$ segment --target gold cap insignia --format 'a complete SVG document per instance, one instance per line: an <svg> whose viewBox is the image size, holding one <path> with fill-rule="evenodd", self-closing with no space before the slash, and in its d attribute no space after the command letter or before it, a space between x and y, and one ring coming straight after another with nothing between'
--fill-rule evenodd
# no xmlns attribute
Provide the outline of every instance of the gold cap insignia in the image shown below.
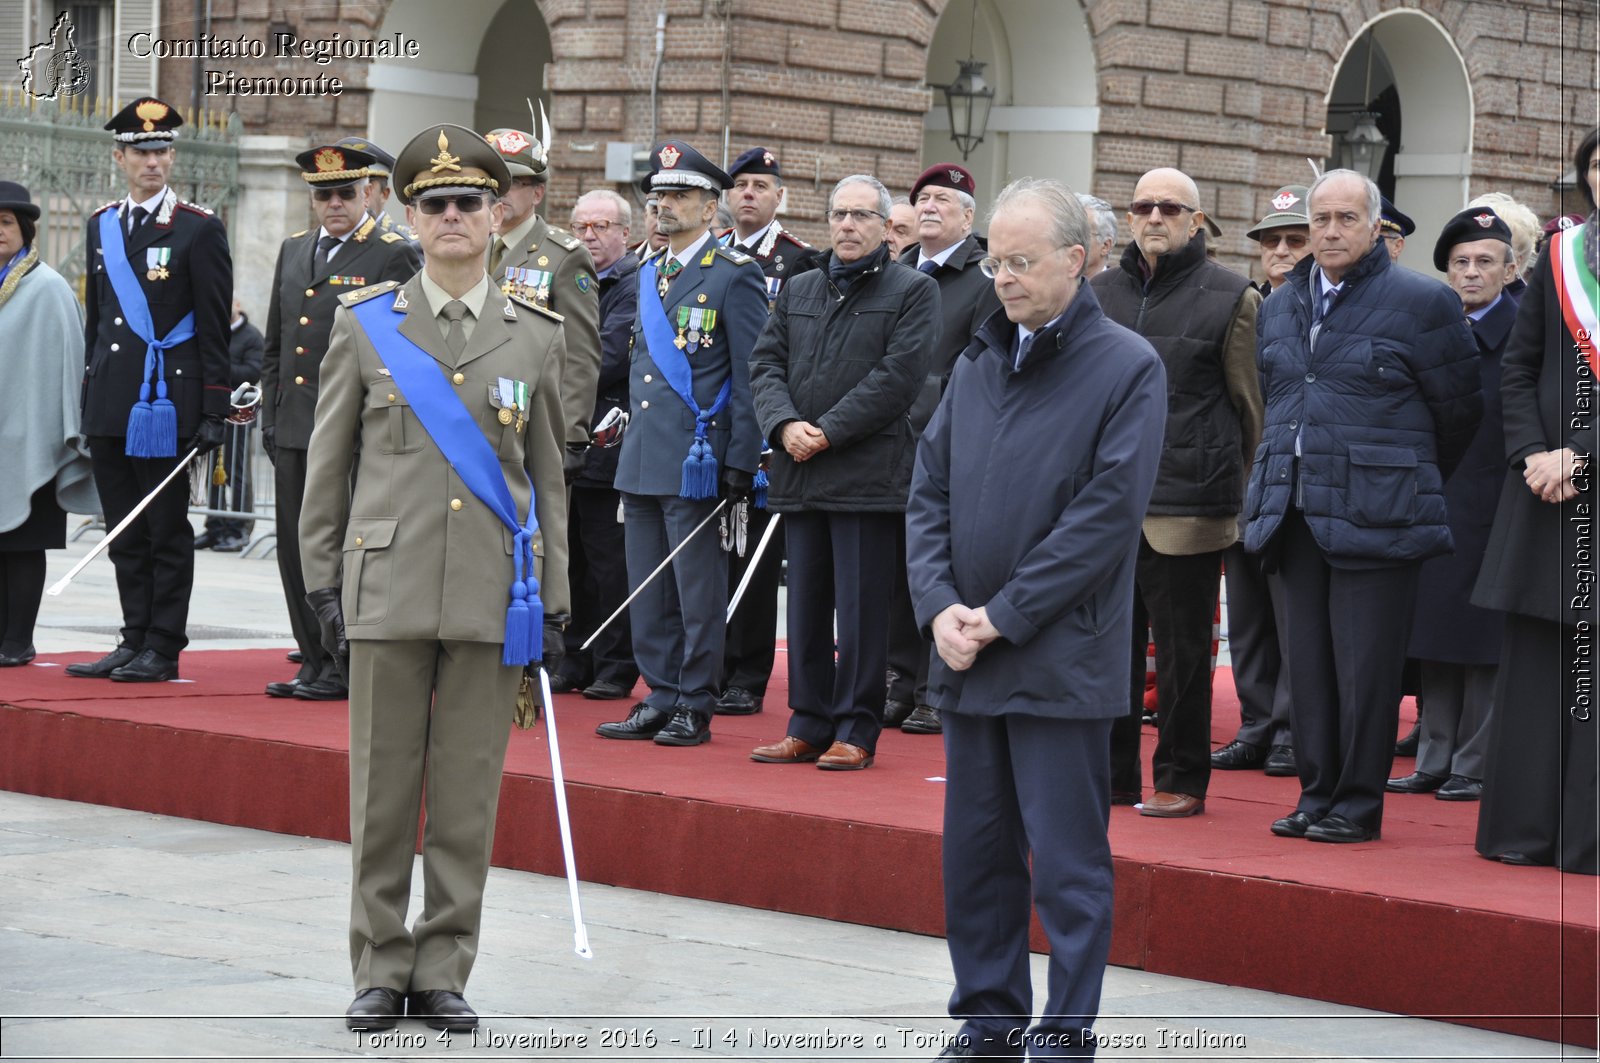
<svg viewBox="0 0 1600 1063"><path fill-rule="evenodd" d="M329 147L318 151L314 157L314 164L318 172L339 171L345 169L345 158L343 153L333 148Z"/></svg>
<svg viewBox="0 0 1600 1063"><path fill-rule="evenodd" d="M681 156L680 152L669 143L659 151L658 157L662 167L668 169L674 168L677 164Z"/></svg>
<svg viewBox="0 0 1600 1063"><path fill-rule="evenodd" d="M168 115L170 110L168 106L156 100L149 100L139 103L135 110L135 114L143 123L143 131L148 132L154 131L156 127L155 123L164 120Z"/></svg>
<svg viewBox="0 0 1600 1063"><path fill-rule="evenodd" d="M451 155L448 150L448 141L443 129L441 128L438 139L439 154L431 159L431 172L438 173L444 170L459 172L461 169L459 156Z"/></svg>

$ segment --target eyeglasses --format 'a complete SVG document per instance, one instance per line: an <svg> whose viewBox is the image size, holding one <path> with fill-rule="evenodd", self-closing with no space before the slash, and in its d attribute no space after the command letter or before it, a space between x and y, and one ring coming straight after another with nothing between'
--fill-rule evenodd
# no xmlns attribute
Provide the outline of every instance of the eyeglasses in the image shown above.
<svg viewBox="0 0 1600 1063"><path fill-rule="evenodd" d="M352 202L362 197L361 193L350 187L344 188L318 188L313 191L313 198L319 202L326 202L333 199L338 199L345 202Z"/></svg>
<svg viewBox="0 0 1600 1063"><path fill-rule="evenodd" d="M581 236L592 232L595 236L602 237L617 223L605 220L590 222L577 222L572 225L572 231L577 235Z"/></svg>
<svg viewBox="0 0 1600 1063"><path fill-rule="evenodd" d="M1276 249L1281 243L1292 249L1298 250L1307 246L1308 238L1306 234L1296 232L1292 233L1279 233L1267 232L1260 237L1260 243L1262 247L1269 250Z"/></svg>
<svg viewBox="0 0 1600 1063"><path fill-rule="evenodd" d="M831 223L842 224L847 220L852 220L859 225L867 224L869 220L875 218L882 219L885 215L874 210L859 209L835 209L827 211L827 216Z"/></svg>
<svg viewBox="0 0 1600 1063"><path fill-rule="evenodd" d="M1027 257L1020 255L1012 255L1002 259L991 256L986 257L980 260L979 267L984 276L993 279L998 276L1002 268L1011 275L1019 277L1025 274L1033 263ZM1048 253L1064 250L1061 246Z"/></svg>
<svg viewBox="0 0 1600 1063"><path fill-rule="evenodd" d="M423 214L436 215L443 214L449 205L454 204L460 213L474 213L485 208L485 198L481 193L457 196L443 196L418 200L416 206Z"/></svg>
<svg viewBox="0 0 1600 1063"><path fill-rule="evenodd" d="M1174 217L1183 212L1198 212L1198 208L1179 203L1163 201L1143 200L1136 200L1130 204L1130 213L1136 216L1150 215L1152 211L1157 210L1165 217Z"/></svg>

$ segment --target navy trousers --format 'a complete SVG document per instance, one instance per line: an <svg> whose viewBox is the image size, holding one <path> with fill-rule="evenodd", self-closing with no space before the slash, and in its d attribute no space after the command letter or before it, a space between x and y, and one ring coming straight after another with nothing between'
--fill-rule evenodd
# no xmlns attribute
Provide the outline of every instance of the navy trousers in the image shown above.
<svg viewBox="0 0 1600 1063"><path fill-rule="evenodd" d="M710 716L718 693L724 652L728 568L714 521L698 533L668 569L654 579L629 608L635 662L651 689L644 702L667 713L683 707ZM623 494L628 582L636 589L659 563L716 509L716 500L690 501L675 496Z"/></svg>
<svg viewBox="0 0 1600 1063"><path fill-rule="evenodd" d="M947 710L942 715L947 760L943 868L947 937L956 983L949 1005L950 1016L963 1021L962 1035L985 1057L1022 1059L1025 1047L1032 1059L1093 1058L1091 1029L1098 1011L1111 938L1113 897L1112 857L1107 834L1110 804L1110 719L1058 719L1016 714L987 717ZM1028 941L1031 900L1051 945L1046 1002L1040 1022L1029 1030L1033 1004Z"/></svg>

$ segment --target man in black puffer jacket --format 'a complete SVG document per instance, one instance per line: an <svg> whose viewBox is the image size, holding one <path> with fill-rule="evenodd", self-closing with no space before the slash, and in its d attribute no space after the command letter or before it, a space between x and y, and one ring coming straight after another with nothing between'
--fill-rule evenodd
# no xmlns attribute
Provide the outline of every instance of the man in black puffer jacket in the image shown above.
<svg viewBox="0 0 1600 1063"><path fill-rule="evenodd" d="M1363 842L1379 837L1385 781L1392 759L1403 665L1421 561L1453 550L1442 486L1472 440L1483 412L1477 347L1457 296L1445 285L1392 264L1378 236L1381 197L1375 184L1351 170L1331 170L1308 191L1311 250L1264 306L1258 332L1266 424L1249 480L1245 548L1261 554L1284 600L1284 651L1291 684L1291 720L1302 792L1296 811L1272 824L1273 834L1330 842Z"/></svg>
<svg viewBox="0 0 1600 1063"><path fill-rule="evenodd" d="M839 181L830 199L831 252L825 268L794 276L783 288L750 359L751 389L760 428L773 445L768 507L784 516L789 572L788 623L791 720L783 741L754 749L752 759L768 763L816 762L821 769L850 770L871 766L885 702L889 598L914 459L915 437L907 414L923 385L940 332L938 287L930 276L891 261L882 237L891 197L876 179L858 174Z"/></svg>
<svg viewBox="0 0 1600 1063"><path fill-rule="evenodd" d="M1206 258L1206 219L1194 181L1180 171L1164 167L1145 174L1136 185L1128 220L1134 236L1117 267L1090 279L1107 318L1145 337L1162 357L1166 372L1168 404L1160 468L1144 521L1137 560L1129 715L1113 724L1111 747L1113 803L1135 803L1141 792L1140 731L1144 703L1146 623L1155 644L1159 734L1152 760L1153 795L1139 809L1146 817L1183 818L1203 812L1210 774L1212 685L1211 642L1224 551L1236 541L1246 473L1261 431L1262 403L1255 360L1255 323L1261 298L1245 277Z"/></svg>

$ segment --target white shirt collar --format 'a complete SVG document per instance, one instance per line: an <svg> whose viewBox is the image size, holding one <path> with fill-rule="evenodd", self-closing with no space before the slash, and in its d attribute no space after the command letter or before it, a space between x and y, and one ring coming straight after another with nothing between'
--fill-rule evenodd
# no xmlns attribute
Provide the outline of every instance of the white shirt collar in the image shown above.
<svg viewBox="0 0 1600 1063"><path fill-rule="evenodd" d="M919 245L917 266L919 270L924 263L932 261L943 267L956 249L964 243L967 237L963 236L954 243L931 256L926 255Z"/></svg>
<svg viewBox="0 0 1600 1063"><path fill-rule="evenodd" d="M706 243L712 237L708 229L700 238L680 253L673 254L669 253L668 258L675 258L684 266L688 266Z"/></svg>
<svg viewBox="0 0 1600 1063"><path fill-rule="evenodd" d="M165 186L152 197L144 201L133 201L131 194L125 199L122 213L124 218L128 217L133 207L143 207L147 213L153 216L157 213L168 190Z"/></svg>

